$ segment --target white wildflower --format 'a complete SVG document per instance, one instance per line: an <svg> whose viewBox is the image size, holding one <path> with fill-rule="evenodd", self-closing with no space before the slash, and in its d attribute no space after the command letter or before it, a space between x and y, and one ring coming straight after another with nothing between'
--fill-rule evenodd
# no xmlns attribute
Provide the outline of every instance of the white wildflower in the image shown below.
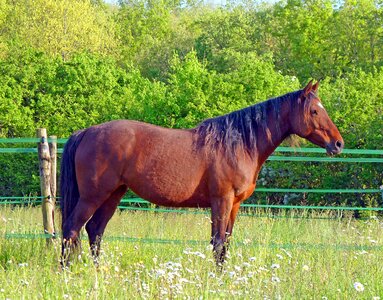
<svg viewBox="0 0 383 300"><path fill-rule="evenodd" d="M276 276L272 276L271 281L274 283L279 283L280 282L280 278Z"/></svg>
<svg viewBox="0 0 383 300"><path fill-rule="evenodd" d="M248 277L241 277L237 278L234 282L234 284L240 284L247 283L248 281Z"/></svg>
<svg viewBox="0 0 383 300"><path fill-rule="evenodd" d="M197 252L194 253L194 255L197 255L195 256L202 258L203 259L207 258L205 257L207 256L202 253L197 251Z"/></svg>
<svg viewBox="0 0 383 300"><path fill-rule="evenodd" d="M28 286L29 284L29 282L25 280L20 280L21 284L24 285Z"/></svg>
<svg viewBox="0 0 383 300"><path fill-rule="evenodd" d="M209 272L208 275L209 278L215 278L216 277L216 273L212 272Z"/></svg>
<svg viewBox="0 0 383 300"><path fill-rule="evenodd" d="M27 267L28 265L28 263L19 263L18 266L21 267Z"/></svg>
<svg viewBox="0 0 383 300"><path fill-rule="evenodd" d="M189 255L187 254L191 254L192 253L190 248L188 248L184 250L183 253Z"/></svg>
<svg viewBox="0 0 383 300"><path fill-rule="evenodd" d="M311 268L307 265L303 265L302 268L303 271L309 271L310 269Z"/></svg>
<svg viewBox="0 0 383 300"><path fill-rule="evenodd" d="M163 277L166 273L166 271L162 269L159 269L155 270L155 276L156 278Z"/></svg>
<svg viewBox="0 0 383 300"><path fill-rule="evenodd" d="M271 267L273 269L279 269L280 267L280 265L278 264L272 264Z"/></svg>
<svg viewBox="0 0 383 300"><path fill-rule="evenodd" d="M142 282L142 289L147 292L149 291L149 284L147 284L144 282Z"/></svg>
<svg viewBox="0 0 383 300"><path fill-rule="evenodd" d="M229 277L232 278L237 274L233 271L232 271L228 273Z"/></svg>
<svg viewBox="0 0 383 300"><path fill-rule="evenodd" d="M359 282L355 282L353 285L356 291L361 292L365 291L364 290L364 286L363 284Z"/></svg>
<svg viewBox="0 0 383 300"><path fill-rule="evenodd" d="M168 290L165 288L161 288L160 290L160 294L163 296L167 295L168 294Z"/></svg>
<svg viewBox="0 0 383 300"><path fill-rule="evenodd" d="M278 259L283 260L284 258L282 255L278 254L276 255Z"/></svg>

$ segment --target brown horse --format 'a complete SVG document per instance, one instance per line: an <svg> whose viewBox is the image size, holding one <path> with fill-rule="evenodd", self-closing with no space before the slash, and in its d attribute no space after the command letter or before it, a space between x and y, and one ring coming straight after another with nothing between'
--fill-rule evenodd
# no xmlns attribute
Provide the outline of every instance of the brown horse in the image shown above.
<svg viewBox="0 0 383 300"><path fill-rule="evenodd" d="M343 140L337 128L330 119L317 95L318 83L313 86L311 81L305 88L222 116L206 120L193 129L168 129L136 121L124 120L113 121L78 131L71 136L64 149L61 168L61 198L63 242L62 252L63 263L67 263L68 254L79 244L78 238L80 230L84 224L89 237L92 254L96 260L99 254L101 238L108 222L114 213L123 196L129 188L142 198L161 206L186 207L210 207L212 223L211 241L216 262L220 265L224 261L226 250L240 204L251 195L255 188L258 175L262 165L268 157L283 140L291 134L295 134L306 139L323 148L331 155L341 153L343 146Z"/></svg>

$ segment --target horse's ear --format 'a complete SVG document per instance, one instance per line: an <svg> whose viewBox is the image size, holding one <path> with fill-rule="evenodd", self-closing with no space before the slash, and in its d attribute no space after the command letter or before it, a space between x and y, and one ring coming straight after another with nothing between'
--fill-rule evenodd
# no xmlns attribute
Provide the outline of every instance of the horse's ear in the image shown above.
<svg viewBox="0 0 383 300"><path fill-rule="evenodd" d="M310 80L310 81L303 90L303 96L306 97L307 97L312 89L312 84L313 80Z"/></svg>
<svg viewBox="0 0 383 300"><path fill-rule="evenodd" d="M312 90L314 93L317 93L319 86L319 81L318 81L313 85Z"/></svg>

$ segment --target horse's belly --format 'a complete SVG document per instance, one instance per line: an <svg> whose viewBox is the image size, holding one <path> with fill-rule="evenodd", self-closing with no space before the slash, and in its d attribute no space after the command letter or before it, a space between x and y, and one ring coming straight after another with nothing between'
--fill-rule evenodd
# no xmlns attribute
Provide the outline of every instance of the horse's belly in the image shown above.
<svg viewBox="0 0 383 300"><path fill-rule="evenodd" d="M167 176L159 176L154 179L146 178L146 180L134 180L129 185L130 189L142 198L158 205L173 207L210 207L210 202L208 198L206 190L203 183L195 184L190 181L182 180L182 178L170 178Z"/></svg>
<svg viewBox="0 0 383 300"><path fill-rule="evenodd" d="M210 207L210 201L204 197L196 198L193 197L188 199L178 198L163 197L159 195L152 195L148 197L142 196L142 198L147 200L157 205L169 207L192 207L203 208Z"/></svg>

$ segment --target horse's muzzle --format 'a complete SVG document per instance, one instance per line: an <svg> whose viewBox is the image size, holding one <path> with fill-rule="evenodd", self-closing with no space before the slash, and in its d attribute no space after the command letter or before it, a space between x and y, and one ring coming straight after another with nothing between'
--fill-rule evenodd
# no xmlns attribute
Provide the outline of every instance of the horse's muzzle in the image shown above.
<svg viewBox="0 0 383 300"><path fill-rule="evenodd" d="M337 140L333 143L330 143L326 145L326 150L328 155L333 155L340 154L342 151L344 147L344 143L343 140Z"/></svg>

